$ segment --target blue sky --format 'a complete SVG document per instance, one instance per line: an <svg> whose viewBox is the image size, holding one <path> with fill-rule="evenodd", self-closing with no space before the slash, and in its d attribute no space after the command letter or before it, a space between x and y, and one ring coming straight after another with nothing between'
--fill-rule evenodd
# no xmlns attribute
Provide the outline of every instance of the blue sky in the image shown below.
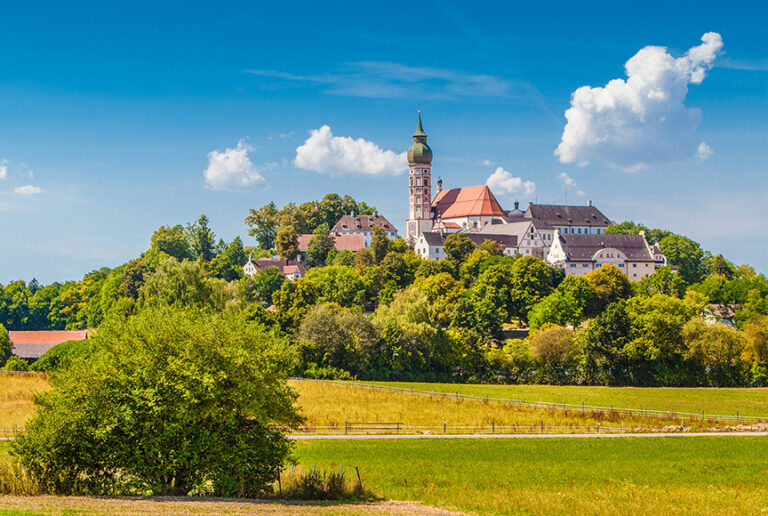
<svg viewBox="0 0 768 516"><path fill-rule="evenodd" d="M375 205L403 231L408 199L401 155L409 146L419 105L434 154L433 171L449 187L482 184L501 167L494 190L507 207L515 200L564 203L592 200L613 220L633 219L688 235L733 260L767 272L768 136L768 8L759 2L585 3L438 2L366 3L160 3L19 3L3 9L4 28L0 33L0 282L37 277L42 283L78 279L91 269L122 264L147 249L151 232L162 224L185 223L207 213L218 236L229 240L238 234L251 244L242 221L251 206L316 199L329 192L346 193ZM565 111L570 108L590 124L573 123L567 153L555 156L566 126ZM627 80L625 64L636 55L637 80L604 89L610 80ZM572 107L571 94L586 85L585 96ZM597 114L593 101L619 103ZM720 36L702 44L702 36L711 31Z"/></svg>

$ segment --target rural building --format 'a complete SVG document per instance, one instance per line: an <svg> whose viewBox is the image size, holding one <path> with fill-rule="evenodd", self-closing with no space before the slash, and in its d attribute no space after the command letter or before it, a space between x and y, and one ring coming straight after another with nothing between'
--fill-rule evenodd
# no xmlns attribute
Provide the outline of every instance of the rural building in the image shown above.
<svg viewBox="0 0 768 516"><path fill-rule="evenodd" d="M561 235L570 234L603 234L608 226L614 224L589 201L586 206L566 205L547 205L530 203L524 215L526 218L538 220L557 229Z"/></svg>
<svg viewBox="0 0 768 516"><path fill-rule="evenodd" d="M508 222L486 224L477 232L482 235L511 235L516 237L517 241L517 254L524 256L532 256L543 260L546 259L549 249L554 239L555 229L544 222L535 219L519 218L510 218Z"/></svg>
<svg viewBox="0 0 768 516"><path fill-rule="evenodd" d="M352 233L350 234L339 234L337 235L331 234L334 238L334 246L337 251L347 250L349 251L356 252L367 247L364 234L358 233ZM300 253L305 254L309 247L309 241L313 238L314 234L302 234L298 236L298 248Z"/></svg>
<svg viewBox="0 0 768 516"><path fill-rule="evenodd" d="M347 235L362 235L364 238L364 243L365 247L370 247L371 239L374 227L378 227L382 229L387 237L394 240L398 235L398 231L384 216L376 214L374 215L355 215L351 214L342 216L340 220L335 224L331 231L334 236Z"/></svg>
<svg viewBox="0 0 768 516"><path fill-rule="evenodd" d="M260 271L265 271L270 268L275 268L287 279L292 280L304 277L305 273L305 268L300 262L291 260L283 260L276 257L270 258L264 258L253 260L250 255L248 261L243 267L243 272L251 277Z"/></svg>
<svg viewBox="0 0 768 516"><path fill-rule="evenodd" d="M652 274L657 268L666 265L666 259L659 249L649 245L643 233L636 235L614 234L560 234L556 231L554 240L547 256L547 261L557 267L563 268L568 276L581 276L608 264L616 266L632 281L637 281Z"/></svg>
<svg viewBox="0 0 768 516"><path fill-rule="evenodd" d="M439 260L445 258L445 253L443 248L445 240L448 234L439 232L423 232L419 236L414 248L415 253L423 259L428 259ZM497 235L473 233L463 233L468 239L477 245L480 245L487 240L495 241L501 243L504 247L504 256L510 256L516 254L517 244L517 237L510 235Z"/></svg>
<svg viewBox="0 0 768 516"><path fill-rule="evenodd" d="M81 331L8 331L13 354L29 362L34 362L53 347L64 342L84 340L88 338L88 333L85 329Z"/></svg>

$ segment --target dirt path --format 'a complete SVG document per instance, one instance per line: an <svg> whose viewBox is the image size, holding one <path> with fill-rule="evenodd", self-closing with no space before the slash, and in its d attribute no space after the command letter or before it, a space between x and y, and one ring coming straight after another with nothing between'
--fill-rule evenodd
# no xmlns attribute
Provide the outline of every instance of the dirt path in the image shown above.
<svg viewBox="0 0 768 516"><path fill-rule="evenodd" d="M99 515L157 515L183 515L187 514L222 515L304 515L372 515L457 516L464 513L448 511L414 502L397 502L393 501L365 503L320 504L316 503L281 502L258 500L182 498L176 497L110 497L0 496L0 515L7 513L42 512L55 515L76 512Z"/></svg>

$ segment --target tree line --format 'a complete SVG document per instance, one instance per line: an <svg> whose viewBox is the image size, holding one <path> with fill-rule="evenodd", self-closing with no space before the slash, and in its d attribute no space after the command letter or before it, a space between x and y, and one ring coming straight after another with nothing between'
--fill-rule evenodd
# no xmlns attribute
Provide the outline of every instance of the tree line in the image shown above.
<svg viewBox="0 0 768 516"><path fill-rule="evenodd" d="M317 377L440 381L581 383L615 385L765 385L768 380L768 280L747 265L738 266L702 250L699 244L685 237L627 222L609 228L611 232L635 233L642 230L663 249L671 264L632 284L619 269L607 265L583 277L568 277L535 257L504 256L502 247L489 240L478 247L461 234L450 235L445 242L446 260L434 261L420 259L401 237L390 241L381 230L374 231L370 248L354 253L334 250L327 222L349 210L373 209L348 197L328 195L323 200L279 209L272 205L251 211L273 213L275 248L281 231L290 226L314 233L306 263L310 265L305 278L288 282L274 267L243 278L241 267L250 251L262 256L278 252L263 245L247 250L238 237L231 242L217 241L204 215L192 224L160 227L152 236L149 249L138 258L116 268L93 271L80 281L43 286L18 280L0 288L0 323L11 329L96 329L109 315L130 316L155 303L180 307L196 307L218 313L235 311L271 333L287 339L296 358L295 374ZM510 340L510 330L520 327L531 329L528 339ZM718 314L729 311L733 325L716 322Z"/></svg>

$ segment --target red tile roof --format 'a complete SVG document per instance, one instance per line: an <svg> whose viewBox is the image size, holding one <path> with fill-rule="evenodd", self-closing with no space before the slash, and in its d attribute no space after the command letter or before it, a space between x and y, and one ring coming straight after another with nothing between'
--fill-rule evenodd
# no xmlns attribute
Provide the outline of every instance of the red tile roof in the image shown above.
<svg viewBox="0 0 768 516"><path fill-rule="evenodd" d="M483 185L439 191L432 202L432 207L435 211L435 215L444 218L455 218L469 216L496 216L505 217L506 213L501 207L488 186Z"/></svg>
<svg viewBox="0 0 768 516"><path fill-rule="evenodd" d="M86 330L81 331L9 331L9 337L13 348L12 352L21 358L28 359L37 359L54 346L68 341L83 340L88 337Z"/></svg>
<svg viewBox="0 0 768 516"><path fill-rule="evenodd" d="M349 250L355 252L365 248L365 236L359 233L354 234L344 234L334 235L334 242L336 250ZM298 247L301 252L306 252L309 246L309 242L314 235L312 234L302 234L298 236Z"/></svg>

